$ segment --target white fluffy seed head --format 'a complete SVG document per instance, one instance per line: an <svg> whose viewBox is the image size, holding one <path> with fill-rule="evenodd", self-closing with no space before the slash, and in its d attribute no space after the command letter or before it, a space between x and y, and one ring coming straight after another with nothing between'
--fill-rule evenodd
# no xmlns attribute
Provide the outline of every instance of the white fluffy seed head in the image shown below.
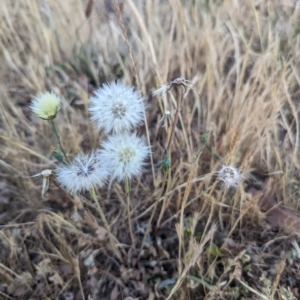
<svg viewBox="0 0 300 300"><path fill-rule="evenodd" d="M110 171L112 179L116 179L117 181L121 181L127 178L127 179L131 180L133 177L137 177L141 175L145 162L149 155L149 148L144 137L140 137L135 133L127 133L117 134L110 136L102 143L103 149L99 151L99 156L105 167Z"/></svg>
<svg viewBox="0 0 300 300"><path fill-rule="evenodd" d="M238 169L232 166L222 166L222 168L216 173L217 175L218 180L223 181L227 189L228 188L232 187L236 187L240 184L244 177L243 176L239 171Z"/></svg>
<svg viewBox="0 0 300 300"><path fill-rule="evenodd" d="M61 102L59 97L53 93L47 92L45 92L35 97L32 101L30 105L30 109L36 114L37 114L39 118L46 120L51 120L55 118L61 106Z"/></svg>
<svg viewBox="0 0 300 300"><path fill-rule="evenodd" d="M57 181L72 194L78 193L96 187L101 187L109 177L109 173L103 165L101 161L98 156L93 152L89 154L79 154L74 160L71 164L59 166L56 171Z"/></svg>
<svg viewBox="0 0 300 300"><path fill-rule="evenodd" d="M144 120L144 100L139 92L134 90L133 86L127 86L120 82L113 82L108 84L104 84L103 87L96 90L95 95L89 99L91 103L89 110L91 114L91 120L95 122L98 128L103 130L107 135L111 132L117 133L125 131L129 131L137 126L142 124Z"/></svg>

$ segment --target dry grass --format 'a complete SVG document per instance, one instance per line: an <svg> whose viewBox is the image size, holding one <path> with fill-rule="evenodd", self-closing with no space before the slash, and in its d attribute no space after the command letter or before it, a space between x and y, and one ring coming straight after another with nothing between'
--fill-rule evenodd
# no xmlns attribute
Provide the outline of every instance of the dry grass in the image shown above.
<svg viewBox="0 0 300 300"><path fill-rule="evenodd" d="M299 26L300 8L293 0L261 1L248 0L186 1L125 1L120 9L137 74L133 74L133 67L112 2L72 0L57 1L31 0L15 1L3 0L0 12L0 42L1 54L0 77L0 171L0 299L212 299L300 299L299 256L296 245L299 234L299 163L300 132L299 119L300 51ZM193 82L193 88L186 89L171 150L172 170L169 180L163 180L162 171L150 165L142 178L134 183L131 197L133 229L137 246L135 250L131 245L126 214L126 196L118 184L98 192L112 232L118 238L122 259L118 258L109 244L97 210L87 194L72 200L52 182L44 200L41 195L41 183L32 178L24 178L48 169L55 169L56 163L51 153L51 146L57 146L49 124L39 119L29 111L29 102L37 93L49 90L57 92L63 98L63 109L56 120L64 143L71 158L82 150L95 149L102 138L90 122L87 110L89 97L95 88L105 82L120 78L127 83L138 83L143 94L148 97L147 120L154 164L162 160L167 137L166 128L159 122L167 108L174 115L176 108L176 94L173 90L161 99L149 96L153 90L172 79L183 76ZM246 179L237 189L224 190L224 185L217 182L214 174L223 163L239 167ZM150 232L146 237L143 249L139 251L152 211L157 206ZM158 229L156 225L163 204L165 209ZM208 139L202 143L208 131Z"/></svg>

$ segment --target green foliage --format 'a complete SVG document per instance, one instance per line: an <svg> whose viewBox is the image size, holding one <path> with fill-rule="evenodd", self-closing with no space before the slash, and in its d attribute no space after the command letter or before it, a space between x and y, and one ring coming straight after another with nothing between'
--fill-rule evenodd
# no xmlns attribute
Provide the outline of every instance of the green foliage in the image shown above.
<svg viewBox="0 0 300 300"><path fill-rule="evenodd" d="M165 149L164 156L162 163L162 168L164 173L168 172L168 170L169 170L171 166L171 162L168 149Z"/></svg>
<svg viewBox="0 0 300 300"><path fill-rule="evenodd" d="M66 164L66 162L64 160L64 156L59 150L53 149L52 152L52 154L57 161L61 163Z"/></svg>

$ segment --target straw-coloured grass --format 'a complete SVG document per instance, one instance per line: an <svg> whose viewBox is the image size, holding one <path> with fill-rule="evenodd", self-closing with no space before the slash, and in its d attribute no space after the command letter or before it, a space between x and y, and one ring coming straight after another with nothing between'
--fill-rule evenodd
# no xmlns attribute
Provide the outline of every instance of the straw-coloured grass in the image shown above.
<svg viewBox="0 0 300 300"><path fill-rule="evenodd" d="M295 1L220 0L216 1L135 1L29 0L17 1L3 0L0 12L0 96L0 299L272 299L299 299L299 192L300 147L299 104L300 67L299 6ZM99 190L69 195L54 177L58 162L52 154L59 146L50 123L37 117L30 111L30 103L36 95L48 91L60 96L62 107L55 120L62 144L70 161L80 153L95 150L105 137L89 119L90 98L96 89L117 79L138 89L146 100L146 124L138 130L150 143L152 151L143 174L130 183L109 182ZM242 174L232 187L226 176L233 176L232 167ZM166 84L171 89L161 96L151 93ZM217 174L225 166L230 167L222 180ZM178 77L185 85L172 86ZM161 121L168 110L171 119Z"/></svg>

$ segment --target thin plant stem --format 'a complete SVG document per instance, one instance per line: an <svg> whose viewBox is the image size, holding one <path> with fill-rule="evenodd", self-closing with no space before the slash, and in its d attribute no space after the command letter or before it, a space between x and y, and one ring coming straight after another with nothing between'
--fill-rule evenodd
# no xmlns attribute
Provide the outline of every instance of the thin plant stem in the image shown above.
<svg viewBox="0 0 300 300"><path fill-rule="evenodd" d="M179 114L183 97L184 86L180 85L176 85L177 97L177 103L175 115L173 124L170 136L168 142L167 148L169 151L170 153L170 149L174 135L177 124L179 118Z"/></svg>
<svg viewBox="0 0 300 300"><path fill-rule="evenodd" d="M240 213L239 216L231 229L227 236L227 238L229 238L235 229L238 224L244 216L249 209L257 202L262 195L262 192L259 193L249 201L249 202L243 209ZM222 248L224 244L220 247Z"/></svg>
<svg viewBox="0 0 300 300"><path fill-rule="evenodd" d="M99 229L99 226L92 216L88 211L84 209L84 207L81 202L77 199L78 200L73 199L60 185L54 177L51 177L52 182L66 195L67 199L73 203L79 211L80 213L88 224L92 226L95 230ZM102 219L103 215L105 221L102 222L107 224L107 223L106 219L103 213L101 215L100 211L102 210L99 203L98 202L96 196L94 189L91 194L91 196L96 203L100 214ZM116 254L120 260L121 261L123 261L122 257L119 251L116 247L113 247L116 252ZM113 239L118 243L118 242L115 237L111 234ZM110 233L109 228L108 226L108 230L106 227L108 234ZM99 211L99 206L100 208L101 209Z"/></svg>
<svg viewBox="0 0 300 300"><path fill-rule="evenodd" d="M175 115L173 124L171 130L171 134L169 129L168 131L168 139L167 150L169 154L170 162L171 160L170 149L174 135L176 126L179 118L179 114L183 97L184 86L180 85L175 85L176 90L177 94L177 103ZM165 211L168 203L167 201L167 197L163 200L163 204L158 220L156 228L157 227L158 228ZM166 190L166 194L167 193L171 183L171 168L169 168L167 172L168 172L168 182Z"/></svg>
<svg viewBox="0 0 300 300"><path fill-rule="evenodd" d="M104 213L101 207L95 192L94 188L91 188L89 192L90 192L91 197L95 203L97 207L98 211L106 229L110 242L112 248L119 259L122 260L122 258L121 254L119 250L116 246L115 242L117 241L115 237L112 234L110 230L109 225L106 218Z"/></svg>
<svg viewBox="0 0 300 300"><path fill-rule="evenodd" d="M208 219L206 222L205 228L204 228L201 240L202 241L205 237L207 233L207 231L211 223L214 213L216 205L215 201L211 203L210 211ZM211 186L209 194L211 196L215 189L218 183L216 180Z"/></svg>
<svg viewBox="0 0 300 300"><path fill-rule="evenodd" d="M130 236L133 247L135 247L135 241L133 233L131 220L130 211L131 210L130 199L131 183L129 179L127 177L125 180L125 188L127 203L126 208L127 206L127 213L129 229Z"/></svg>
<svg viewBox="0 0 300 300"><path fill-rule="evenodd" d="M166 209L168 203L167 198L166 196L163 202L162 207L162 208L160 211L159 217L156 224L156 228L158 228L160 227L160 223ZM167 138L168 142L170 140L171 132L171 124L169 124L170 119L166 120L166 126ZM171 168L169 168L167 172L168 176L168 180L167 185L165 192L166 195L168 193L171 183ZM171 165L171 157L169 153L169 157L170 163ZM164 184L163 183L162 189L164 188ZM165 178L164 179L165 181Z"/></svg>
<svg viewBox="0 0 300 300"><path fill-rule="evenodd" d="M179 260L181 257L181 252L184 246L184 212L186 205L191 189L192 185L192 181L196 172L198 164L196 162L192 167L190 171L183 197L183 199L181 205L180 217L179 230L179 250L178 254Z"/></svg>
<svg viewBox="0 0 300 300"><path fill-rule="evenodd" d="M168 179L167 184L167 186L165 191L165 195L166 195L163 201L162 208L159 215L156 225L156 228L159 228L160 226L161 221L166 209L167 205L169 202L167 196L167 194L169 190L171 183L171 168L169 168L168 172L164 174L164 179L163 183L165 183L166 177L166 175ZM162 186L162 190L164 187L165 186ZM161 197L160 195L159 199Z"/></svg>
<svg viewBox="0 0 300 300"><path fill-rule="evenodd" d="M54 119L51 119L50 122L51 124L56 137L57 138L60 149L64 156L66 160L66 161L70 163L70 161L67 156L66 153L66 152L63 147L61 141L60 136L58 132L57 128L55 124Z"/></svg>
<svg viewBox="0 0 300 300"><path fill-rule="evenodd" d="M179 250L178 257L181 258L182 250L184 246L184 212L187 202L192 186L193 179L196 173L198 164L198 161L201 155L204 148L206 141L205 142L201 144L199 153L197 155L195 160L190 169L190 172L188 178L186 187L184 192L183 199L181 204L180 215L179 237Z"/></svg>
<svg viewBox="0 0 300 300"><path fill-rule="evenodd" d="M171 129L171 117L164 117L166 118L165 121L165 128L167 136L167 141L171 140L170 139Z"/></svg>
<svg viewBox="0 0 300 300"><path fill-rule="evenodd" d="M148 234L150 230L151 224L157 208L159 201L157 200L154 205L150 218L148 222L146 230L142 241L139 253L139 259L141 254L141 253ZM163 178L161 191L158 196L157 199L160 199L163 193L166 180L168 173L165 173ZM162 202L165 203L165 202L166 201Z"/></svg>
<svg viewBox="0 0 300 300"><path fill-rule="evenodd" d="M218 210L219 216L219 221L220 227L222 231L224 230L223 217L223 213L222 206L220 206ZM226 188L223 192L221 200L221 204L224 204L225 202L225 198L227 190L228 191Z"/></svg>
<svg viewBox="0 0 300 300"><path fill-rule="evenodd" d="M222 158L219 154L213 151L211 147L207 144L205 145L208 150L213 156L213 157L216 161L220 161Z"/></svg>
<svg viewBox="0 0 300 300"><path fill-rule="evenodd" d="M115 11L118 18L119 24L121 28L122 34L126 45L127 51L128 52L131 64L132 70L133 73L135 78L134 78L138 87L140 87L139 83L139 79L138 79L136 66L134 61L129 41L125 27L125 25L122 18L120 9L119 4L115 1L117 0L112 0L112 1L114 8Z"/></svg>
<svg viewBox="0 0 300 300"><path fill-rule="evenodd" d="M54 185L60 189L65 195L67 199L75 205L77 209L83 217L87 223L96 229L100 227L99 226L95 221L88 211L84 209L84 207L81 201L73 199L61 186L53 176L51 176L51 180Z"/></svg>
<svg viewBox="0 0 300 300"><path fill-rule="evenodd" d="M139 90L141 90L135 62L133 58L133 56L129 42L124 22L122 18L122 17L119 5L116 0L112 0L115 12L117 16L118 20L122 33L122 35L126 45L127 51L129 55L130 61L135 82ZM156 187L156 181L154 165L152 152L150 150L150 159L152 172L153 182L154 187ZM148 124L146 121L146 115L145 108L143 112L144 116L145 122L146 135L148 144L150 145L150 133Z"/></svg>

